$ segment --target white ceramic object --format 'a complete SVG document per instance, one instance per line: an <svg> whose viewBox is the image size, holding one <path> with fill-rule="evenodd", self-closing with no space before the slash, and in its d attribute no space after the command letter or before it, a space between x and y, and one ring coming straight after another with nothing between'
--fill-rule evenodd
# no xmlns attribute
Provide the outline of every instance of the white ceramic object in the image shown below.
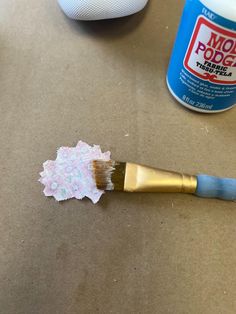
<svg viewBox="0 0 236 314"><path fill-rule="evenodd" d="M77 20L98 20L115 18L127 16L133 14L142 10L147 4L148 0L58 0L59 5L64 12L69 18Z"/></svg>

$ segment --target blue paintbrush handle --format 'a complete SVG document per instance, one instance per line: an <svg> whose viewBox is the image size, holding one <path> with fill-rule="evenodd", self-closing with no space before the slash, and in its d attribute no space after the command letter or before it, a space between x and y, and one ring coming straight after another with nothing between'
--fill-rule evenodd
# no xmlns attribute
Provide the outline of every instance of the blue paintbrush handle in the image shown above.
<svg viewBox="0 0 236 314"><path fill-rule="evenodd" d="M209 198L218 198L220 199L233 201L236 200L236 179L221 178L204 175L198 175L197 178L198 183L197 186L197 190L195 194L200 197Z"/></svg>

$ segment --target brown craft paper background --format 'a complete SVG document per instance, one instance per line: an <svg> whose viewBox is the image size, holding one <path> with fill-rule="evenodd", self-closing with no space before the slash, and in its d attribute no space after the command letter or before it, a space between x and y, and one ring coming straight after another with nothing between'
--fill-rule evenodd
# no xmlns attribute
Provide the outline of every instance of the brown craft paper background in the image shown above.
<svg viewBox="0 0 236 314"><path fill-rule="evenodd" d="M200 199L194 196L154 194L127 195L120 193L106 194L96 207L88 199L82 202L73 200L60 204L42 194L43 186L37 182L44 160L56 158L56 149L61 146L73 146L80 139L92 144L100 144L104 151L111 150L114 159L143 163L158 167L194 173L208 173L214 175L236 177L236 109L217 115L203 115L186 110L174 100L167 90L165 79L168 62L183 4L180 0L155 0L140 14L119 20L87 23L74 22L67 19L60 10L55 0L1 0L0 9L0 240L0 314L109 314L236 314L236 203Z"/></svg>

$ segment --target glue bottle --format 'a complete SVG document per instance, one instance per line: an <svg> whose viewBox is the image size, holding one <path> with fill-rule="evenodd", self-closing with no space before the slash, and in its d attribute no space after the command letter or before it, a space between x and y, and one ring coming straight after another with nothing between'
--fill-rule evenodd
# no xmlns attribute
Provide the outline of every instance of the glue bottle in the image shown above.
<svg viewBox="0 0 236 314"><path fill-rule="evenodd" d="M167 84L170 91L175 98L183 105L193 110L208 113L212 113L224 111L233 107L236 103L236 0L186 0L184 9L176 40L172 54L167 75Z"/></svg>

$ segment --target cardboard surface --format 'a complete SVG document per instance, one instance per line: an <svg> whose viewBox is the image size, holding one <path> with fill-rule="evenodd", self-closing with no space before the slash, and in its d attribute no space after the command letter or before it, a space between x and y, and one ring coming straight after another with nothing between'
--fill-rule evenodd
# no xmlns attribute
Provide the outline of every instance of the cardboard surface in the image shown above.
<svg viewBox="0 0 236 314"><path fill-rule="evenodd" d="M203 172L215 175L236 177L235 159L236 109L217 115L202 115L183 109L172 97L167 90L165 80L166 69L182 9L183 1L169 0L151 1L149 7L142 13L122 20L88 23L70 22L58 8L56 1L1 0L0 9L0 110L1 114L0 135L0 187L1 210L0 221L0 314L91 314L95 313L136 314L206 314L236 314L236 203L199 199L194 196L153 194L144 195L106 194L96 207L89 201L82 202L74 200L59 204L52 199L45 198L42 193L43 186L37 182L44 160L55 158L57 148L61 146L73 146L80 139L92 144L100 144L104 150L111 150L114 159L144 163L154 166L193 173Z"/></svg>

